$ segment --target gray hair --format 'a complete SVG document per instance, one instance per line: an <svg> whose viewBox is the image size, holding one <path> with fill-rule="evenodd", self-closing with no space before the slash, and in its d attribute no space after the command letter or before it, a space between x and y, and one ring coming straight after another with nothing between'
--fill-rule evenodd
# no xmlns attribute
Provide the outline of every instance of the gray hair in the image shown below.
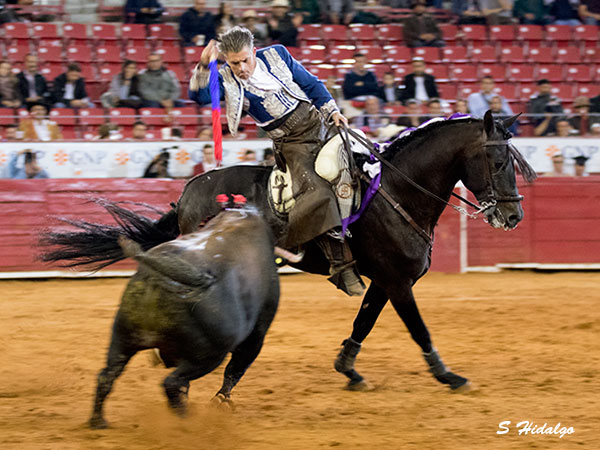
<svg viewBox="0 0 600 450"><path fill-rule="evenodd" d="M254 46L254 36L247 28L236 26L223 33L220 36L220 41L218 45L218 49L223 55L227 55L229 53L239 53L246 47L252 49Z"/></svg>

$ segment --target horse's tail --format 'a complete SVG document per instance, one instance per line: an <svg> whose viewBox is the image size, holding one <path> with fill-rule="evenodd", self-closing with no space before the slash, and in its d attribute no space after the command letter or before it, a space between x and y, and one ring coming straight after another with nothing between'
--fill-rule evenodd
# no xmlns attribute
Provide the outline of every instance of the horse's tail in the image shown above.
<svg viewBox="0 0 600 450"><path fill-rule="evenodd" d="M88 222L83 220L76 220L61 218L61 221L79 229L78 231L45 231L40 234L39 245L49 249L39 255L39 259L48 262L58 262L61 267L75 267L82 266L95 271L121 260L127 257L119 243L119 238L124 237L139 244L140 248L145 251L164 242L174 239L180 234L177 215L177 209L173 208L158 219L154 220L128 209L123 208L116 202L112 202L105 199L97 199L93 201L107 209L118 225L108 225ZM149 209L157 211L148 205L144 205Z"/></svg>

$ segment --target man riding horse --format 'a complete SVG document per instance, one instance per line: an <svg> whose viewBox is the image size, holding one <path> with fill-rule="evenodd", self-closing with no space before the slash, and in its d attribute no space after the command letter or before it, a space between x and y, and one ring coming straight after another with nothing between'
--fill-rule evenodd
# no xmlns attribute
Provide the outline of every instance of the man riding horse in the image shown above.
<svg viewBox="0 0 600 450"><path fill-rule="evenodd" d="M347 124L347 120L340 112L335 102L321 81L311 74L281 45L274 45L258 50L254 46L252 33L243 27L234 27L220 36L220 42L211 41L204 50L191 78L189 98L201 105L210 103L209 80L209 63L217 59L219 52L223 55L226 62L219 71L220 96L225 99L228 124L231 134L236 134L243 112L251 116L273 141L279 168L285 172L287 163L292 179L295 206L289 213L289 230L283 245L288 248L298 246L316 238L316 242L329 260L331 281L349 295L362 295L365 288L354 262L350 249L341 232L341 219L336 197L330 183L316 174L314 167L315 159L322 145L324 125L333 123L337 126Z"/></svg>

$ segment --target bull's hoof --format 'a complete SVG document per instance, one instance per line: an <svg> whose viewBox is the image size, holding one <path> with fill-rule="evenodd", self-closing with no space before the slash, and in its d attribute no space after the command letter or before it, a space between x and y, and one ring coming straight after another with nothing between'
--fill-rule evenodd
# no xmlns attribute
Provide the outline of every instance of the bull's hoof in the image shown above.
<svg viewBox="0 0 600 450"><path fill-rule="evenodd" d="M108 423L106 421L103 417L99 416L92 416L89 421L88 424L91 429L105 429L109 427Z"/></svg>
<svg viewBox="0 0 600 450"><path fill-rule="evenodd" d="M210 401L210 405L218 409L225 411L235 411L235 405L231 398L225 397L225 395L221 393L217 393Z"/></svg>
<svg viewBox="0 0 600 450"><path fill-rule="evenodd" d="M465 378L448 371L442 375L436 376L436 379L441 383L449 385L451 392L456 393L464 393L469 391L471 387L469 380Z"/></svg>
<svg viewBox="0 0 600 450"><path fill-rule="evenodd" d="M370 383L363 379L356 381L351 380L347 383L346 389L351 391L364 392L369 392L375 390L374 386L370 384Z"/></svg>

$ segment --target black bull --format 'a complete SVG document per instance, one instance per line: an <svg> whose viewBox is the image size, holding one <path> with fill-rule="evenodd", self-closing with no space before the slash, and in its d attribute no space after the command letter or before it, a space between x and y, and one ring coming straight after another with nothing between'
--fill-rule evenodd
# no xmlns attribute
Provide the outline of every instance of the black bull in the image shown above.
<svg viewBox="0 0 600 450"><path fill-rule="evenodd" d="M139 261L139 269L127 286L114 322L106 367L100 372L90 427L99 428L107 426L103 416L103 403L113 384L133 355L144 349L158 348L165 364L177 367L162 383L170 405L177 413L184 413L190 381L203 376L215 369L231 351L232 356L225 370L223 384L215 398L216 402L229 402L230 392L260 352L264 338L277 309L279 298L279 282L273 254L274 244L270 230L256 211L247 209L222 211L200 231L160 245L144 253L134 241L120 239L124 252Z"/></svg>

